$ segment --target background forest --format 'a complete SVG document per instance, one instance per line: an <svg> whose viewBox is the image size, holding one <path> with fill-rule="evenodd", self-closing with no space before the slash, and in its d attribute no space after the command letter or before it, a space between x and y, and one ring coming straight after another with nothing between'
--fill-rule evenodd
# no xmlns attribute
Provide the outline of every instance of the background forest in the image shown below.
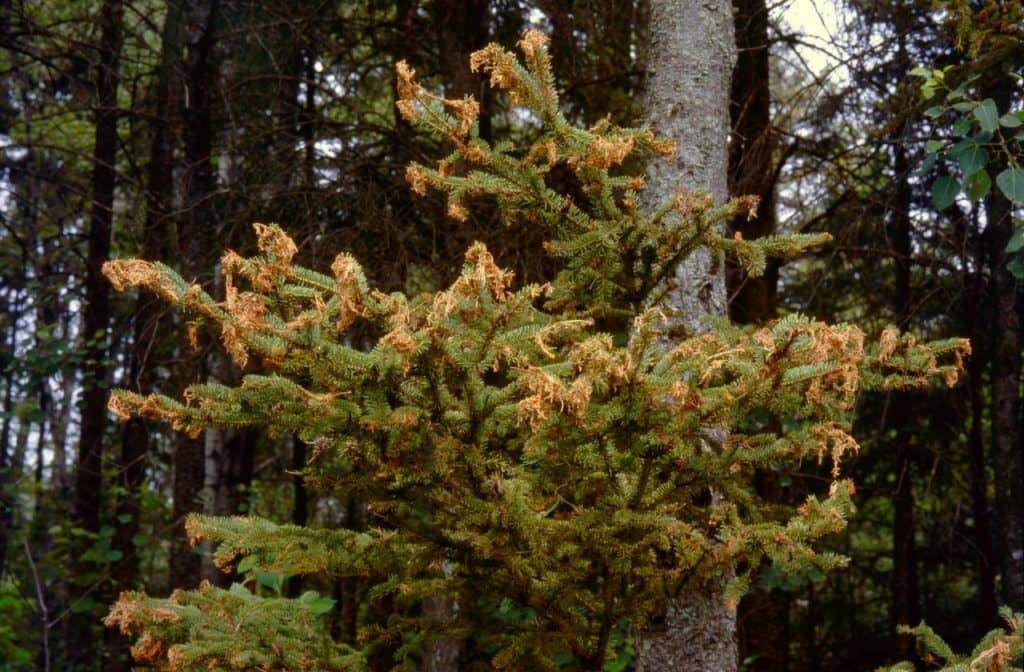
<svg viewBox="0 0 1024 672"><path fill-rule="evenodd" d="M649 0L283 1L11 0L0 5L0 488L0 670L127 670L127 640L100 622L123 589L162 595L206 581L225 587L234 579L214 566L206 547L190 548L182 523L187 513L252 514L280 522L358 530L373 524L362 501L319 491L298 475L318 447L248 429L209 430L196 437L136 418L118 425L106 410L110 387L179 397L187 384L212 379L237 384L242 372L217 343L150 294L115 294L99 270L108 259L138 257L161 262L218 293L222 251L255 252L252 222L277 222L296 242L303 266L327 269L338 250L348 250L382 290L437 290L458 276L466 247L480 240L523 282L548 277L541 237L506 229L485 204L453 222L439 196L413 197L404 175L409 161L432 164L445 150L412 127L396 108L396 61L414 63L426 86L453 99L470 93L480 100L480 138L517 141L535 122L486 88L468 56L491 41L512 46L529 26L547 33L565 115L577 124L638 124L648 45ZM1023 236L1014 227L1024 195L1021 142L1022 10L1017 2L874 0L844 3L733 0L738 61L732 78L729 188L732 196L759 195L758 216L731 224L746 240L778 233L831 233L832 242L795 260L770 262L763 278L749 278L733 263L727 268L730 318L740 324L758 324L798 312L833 323L850 321L875 337L889 324L925 339L964 336L974 349L960 386L863 394L857 401L853 433L862 448L844 467L857 484L856 513L846 530L818 544L851 559L842 572L787 574L769 566L738 609L740 659L745 670L865 670L914 656L914 642L895 627L924 619L957 650L967 650L996 623L999 604L1024 609L1024 410L1021 405ZM319 586L329 633L349 642L359 629L387 618L365 581L355 576ZM760 472L756 485L762 496L790 506L829 480L828 464ZM300 577L262 576L264 589L296 597L309 587ZM549 176L572 190L569 172Z"/></svg>

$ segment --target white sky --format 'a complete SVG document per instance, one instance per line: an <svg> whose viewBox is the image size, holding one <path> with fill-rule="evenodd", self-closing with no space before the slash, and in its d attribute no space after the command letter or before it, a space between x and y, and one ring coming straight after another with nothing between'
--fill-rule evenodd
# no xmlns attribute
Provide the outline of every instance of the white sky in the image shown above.
<svg viewBox="0 0 1024 672"><path fill-rule="evenodd" d="M800 50L806 62L819 76L837 68L843 59L835 45L840 42L840 18L837 14L835 2L823 0L790 0L781 4L779 15L784 23L795 32L801 35L803 44Z"/></svg>

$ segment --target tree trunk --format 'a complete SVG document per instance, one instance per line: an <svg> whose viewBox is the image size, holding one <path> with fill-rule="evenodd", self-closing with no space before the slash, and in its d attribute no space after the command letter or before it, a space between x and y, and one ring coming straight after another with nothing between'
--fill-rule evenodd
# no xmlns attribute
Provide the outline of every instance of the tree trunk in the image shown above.
<svg viewBox="0 0 1024 672"><path fill-rule="evenodd" d="M687 0L659 0L651 3L650 37L645 88L645 113L656 134L677 141L677 154L671 162L651 161L647 171L647 207L666 201L681 189L705 189L720 203L727 199L727 142L729 131L729 93L735 50L732 8L729 0L709 0L698 3ZM689 587L685 593L674 597L662 617L637 636L638 669L650 672L661 670L712 670L726 672L738 669L735 637L736 613L723 602L721 582ZM666 307L670 312L670 334L701 332L703 317L726 315L725 276L713 265L710 253L701 250L683 263L674 276Z"/></svg>
<svg viewBox="0 0 1024 672"><path fill-rule="evenodd" d="M891 632L896 637L894 658L907 660L915 657L915 639L908 635L897 635L897 628L902 625L916 625L920 619L920 603L916 537L914 478L917 451L910 435L916 429L912 420L915 416L911 394L904 392L890 393L884 418L882 436L889 436L891 428L894 444L888 447L896 457L896 484L891 496L893 508L893 552L892 601L890 606ZM912 269L911 222L912 192L910 182L912 167L907 155L906 144L909 130L907 121L891 137L894 155L893 161L894 197L888 216L889 222L889 246L894 255L896 271L891 302L893 319L901 328L907 325L912 313ZM908 63L906 36L909 28L897 19L899 63Z"/></svg>
<svg viewBox="0 0 1024 672"><path fill-rule="evenodd" d="M1 319L5 322L10 319L9 325L5 324L4 335L4 373L3 419L0 425L0 577L4 576L9 535L14 517L13 511L16 501L13 485L15 481L16 474L11 470L12 454L11 436L12 422L14 415L14 387L15 383L13 367L7 365L8 360L13 361L16 350L16 336L20 314L20 301L16 301L14 306L4 306L10 308L10 312L6 312Z"/></svg>
<svg viewBox="0 0 1024 672"><path fill-rule="evenodd" d="M206 493L204 513L215 516L226 516L243 515L247 513L253 474L258 433L252 429L234 430L225 429L206 432ZM211 563L204 563L203 577L216 585L227 587L231 583L232 575L219 570Z"/></svg>
<svg viewBox="0 0 1024 672"><path fill-rule="evenodd" d="M991 237L989 241L991 258L992 286L995 335L991 369L992 399L991 427L995 473L1000 476L996 481L997 528L1003 545L998 554L1001 564L1002 581L1000 597L1004 604L1017 605L1024 603L1024 477L1024 465L1022 465L1020 379L1022 339L1017 297L1017 281L1006 268L1007 256L1004 251L1013 227L1010 204L1003 196L993 191L988 200L986 211Z"/></svg>
<svg viewBox="0 0 1024 672"><path fill-rule="evenodd" d="M99 532L101 512L103 442L107 420L107 350L109 310L109 285L102 273L102 266L109 258L112 236L117 144L119 62L123 39L122 30L124 8L121 0L104 0L99 13L100 36L98 69L95 82L96 108L95 138L92 167L91 206L85 286L85 304L81 331L84 344L83 382L83 400L73 508L76 524L91 532ZM91 614L83 613L72 616L69 649L70 661L89 665L98 657ZM78 554L86 549L79 546Z"/></svg>
<svg viewBox="0 0 1024 672"><path fill-rule="evenodd" d="M752 195L760 197L760 204L754 219L742 214L732 222L732 230L740 232L746 240L774 234L776 230L775 191L777 174L775 153L776 143L772 126L768 31L769 16L765 0L733 0L737 49L737 62L732 74L730 111L732 130L729 146L729 194L734 197ZM740 323L759 323L775 317L778 271L778 260L769 260L764 275L751 279L730 257L727 274L730 319Z"/></svg>
<svg viewBox="0 0 1024 672"><path fill-rule="evenodd" d="M216 187L216 176L212 167L213 140L215 133L213 111L218 70L214 59L215 27L219 12L217 0L191 0L185 3L185 41L187 53L183 66L184 76L180 102L184 133L183 210L179 219L178 245L181 258L180 273L189 281L203 281L212 265L208 255L217 249L218 228L212 201ZM201 577L201 556L187 546L183 525L187 515L203 511L200 497L205 481L205 440L178 433L175 437L173 492L173 514L177 530L172 540L170 575L171 587L193 587ZM186 329L179 331L180 354L177 372L182 386L200 382L204 379L201 353L190 352Z"/></svg>
<svg viewBox="0 0 1024 672"><path fill-rule="evenodd" d="M769 18L765 0L733 0L737 53L737 62L732 74L730 110L732 129L729 146L729 192L732 197L755 195L761 198L756 217L739 216L730 225L747 240L774 234L776 230L775 193L777 171L775 154L776 144L772 123L768 32ZM745 669L751 672L784 672L789 666L789 594L776 588L769 590L755 590L741 599L737 616L739 660L750 661ZM727 280L730 318L737 323L758 324L776 317L778 261L769 259L764 275L754 278L749 277L730 255L727 259ZM761 468L756 474L755 483L759 496L767 502L779 503L784 496L776 471Z"/></svg>
<svg viewBox="0 0 1024 672"><path fill-rule="evenodd" d="M990 355L992 456L995 470L995 505L997 537L1001 545L997 550L1002 578L1000 597L1002 603L1016 607L1024 603L1024 479L1024 450L1021 427L1021 379L1022 349L1020 283L1006 267L1010 256L1004 251L1015 227L1012 204L999 190L993 189L985 203L986 228L984 234L991 274L991 308L994 312L989 322L994 333ZM1002 76L987 90L999 110L1010 109L1013 89L1007 77ZM1009 166L1004 159L992 168L993 174Z"/></svg>
<svg viewBox="0 0 1024 672"><path fill-rule="evenodd" d="M976 551L979 601L978 606L978 626L981 631L988 631L997 625L997 605L995 585L995 560L991 527L988 481L986 471L987 464L983 429L984 419L984 372L988 359L988 336L981 322L982 289L980 273L971 273L966 280L966 299L963 303L965 324L970 325L969 335L972 345L972 355L968 362L968 378L966 382L967 404L970 410L971 424L968 439L968 456L970 468L970 487Z"/></svg>
<svg viewBox="0 0 1024 672"><path fill-rule="evenodd" d="M183 33L182 13L178 3L170 2L163 29L161 65L152 102L152 123L146 193L146 212L143 224L141 257L145 259L168 261L173 257L168 247L173 235L171 214L174 150L174 116L180 91L179 73ZM147 421L135 416L123 424L121 436L121 452L118 467L123 494L118 497L116 510L119 520L127 520L118 525L113 547L121 552L123 558L112 568L112 578L116 591L135 590L139 572L138 545L135 538L140 533L141 497L152 441ZM141 395L153 392L153 371L161 362L159 342L163 316L167 313L163 303L154 295L143 293L137 299L133 320L131 350L125 387ZM130 640L116 630L108 629L110 653L109 667L112 672L126 672L131 669Z"/></svg>
<svg viewBox="0 0 1024 672"><path fill-rule="evenodd" d="M78 525L93 532L99 529L102 455L102 441L107 419L107 387L106 344L109 315L109 284L102 274L102 265L108 260L111 247L117 140L117 105L118 71L122 40L123 6L121 0L105 0L100 12L101 37L99 69L96 80L96 120L91 195L91 208L82 334L85 342L84 386L81 429L75 488L75 512Z"/></svg>
<svg viewBox="0 0 1024 672"><path fill-rule="evenodd" d="M484 85L485 79L481 74L472 72L469 66L469 57L471 53L487 45L489 38L487 28L489 24L490 0L446 0L438 3L440 48L444 70L445 94L446 98L459 98L470 94L480 102L480 112L478 121L480 137L488 141L492 139L491 108L491 87Z"/></svg>

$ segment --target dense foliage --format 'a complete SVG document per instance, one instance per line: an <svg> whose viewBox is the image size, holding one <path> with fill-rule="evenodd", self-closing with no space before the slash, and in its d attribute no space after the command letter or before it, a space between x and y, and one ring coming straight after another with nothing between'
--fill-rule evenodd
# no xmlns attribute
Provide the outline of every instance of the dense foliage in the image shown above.
<svg viewBox="0 0 1024 672"><path fill-rule="evenodd" d="M338 255L329 277L293 264L297 246L277 227L257 225L261 255L245 259L229 251L222 260L226 297L221 303L165 266L141 261L109 262L104 271L117 287L142 286L219 329L223 344L241 367L258 358L264 370L234 387L211 383L188 388L184 404L167 397L116 392L110 406L124 420L137 413L195 434L210 426L261 426L278 435L294 434L316 448L306 479L366 502L374 526L365 532L280 526L261 519L191 517L188 528L192 541L213 540L218 565L230 571L240 557L248 570L269 573L372 577L374 599L389 598L394 612L384 629L360 632L356 641L335 644L322 632L313 647L290 644L315 617L312 596L256 604L243 587L177 593L165 601L125 593L107 622L143 636L134 649L137 661L183 669L206 665L245 670L256 663L282 669L336 669L390 642L400 668L413 665L436 638L465 638L469 660L503 669L600 669L616 655L612 641L616 628L638 627L669 596L724 573L737 575L728 594L738 600L764 555L786 574L833 569L842 558L812 550L811 541L842 528L852 509L852 483L833 480L824 499L812 496L782 521L770 515L749 487L753 472L772 463L830 459L837 480L842 458L857 448L844 420L861 386L903 387L926 384L933 376L954 383L968 344L958 339L921 345L891 329L869 350L859 329L792 316L752 332L720 325L711 332L663 338L656 296L664 277L699 244L735 254L752 274L763 269L765 254L797 253L820 236L765 238L750 242L717 234L716 223L755 203L738 201L717 209L701 194L685 194L644 214L641 178L618 169L633 152L662 148L646 130L619 129L604 122L586 132L570 125L559 110L543 36L529 31L520 43L526 66L495 45L473 55L473 64L542 122L538 138L520 152L510 145L492 147L476 134L477 101L438 99L416 83L407 65L399 64L400 109L409 121L450 141L456 149L433 170L414 163L406 173L415 192L435 187L448 193L450 214L459 218L473 199L492 197L506 226L542 226L563 266L549 284L515 288L482 244L470 247L462 275L446 290L414 297L372 291L352 256ZM562 163L574 173L584 198L578 201L545 186L544 175ZM454 599L458 612L448 619L429 618L416 608L431 595ZM356 321L366 321L379 336L369 352L349 346L346 335Z"/></svg>

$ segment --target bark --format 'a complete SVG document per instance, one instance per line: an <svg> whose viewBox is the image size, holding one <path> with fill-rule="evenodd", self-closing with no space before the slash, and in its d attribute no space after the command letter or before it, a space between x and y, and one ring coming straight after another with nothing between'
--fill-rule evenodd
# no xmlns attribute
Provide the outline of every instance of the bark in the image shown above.
<svg viewBox="0 0 1024 672"><path fill-rule="evenodd" d="M732 126L729 148L729 192L731 196L757 195L761 200L756 217L750 219L744 214L732 221L732 230L740 232L746 240L774 234L776 230L775 193L777 171L775 165L776 141L772 126L768 31L768 11L765 0L733 0L737 49L737 63L732 75L730 111ZM729 318L739 323L759 323L776 317L778 261L770 259L763 276L750 278L732 259L728 259Z"/></svg>
<svg viewBox="0 0 1024 672"><path fill-rule="evenodd" d="M182 35L182 18L179 5L170 3L163 30L161 63L152 104L153 123L147 173L146 213L143 225L141 257L145 259L167 261L172 257L166 246L172 235L171 206L172 169L174 145L173 116L179 89L176 83L176 73L179 67ZM139 417L134 417L123 424L118 474L125 493L117 499L117 514L128 518L127 522L119 524L114 542L116 548L122 552L122 560L113 569L112 578L118 590L133 590L138 574L138 560L133 539L140 530L141 496L151 441L148 423ZM166 309L157 297L148 293L138 296L133 319L131 351L129 357L126 388L140 394L148 394L153 391L152 372L159 362L158 335ZM119 658L114 669L127 669Z"/></svg>
<svg viewBox="0 0 1024 672"><path fill-rule="evenodd" d="M485 78L479 73L473 73L469 66L469 54L487 45L489 38L487 27L489 23L490 0L445 0L438 3L440 48L444 70L445 94L447 98L460 98L470 94L480 102L479 129L481 138L488 141L492 140L491 107L491 88L485 85Z"/></svg>
<svg viewBox="0 0 1024 672"><path fill-rule="evenodd" d="M96 81L96 119L91 192L91 205L83 322L85 361L83 368L83 405L76 477L74 510L78 524L85 529L95 531L99 529L103 437L107 419L107 390L106 342L109 317L109 284L101 273L102 265L108 260L111 247L117 140L117 105L118 71L122 40L123 6L121 0L105 0L100 11L101 38L99 68Z"/></svg>
<svg viewBox="0 0 1024 672"><path fill-rule="evenodd" d="M217 249L218 228L212 201L216 188L216 178L212 164L214 129L214 86L218 80L214 52L219 3L215 0L192 0L185 3L187 56L185 60L181 110L184 127L184 209L179 220L178 243L182 261L180 271L187 280L201 280L212 265L208 255ZM173 493L173 513L177 529L171 544L171 587L192 587L200 579L201 557L186 544L183 526L187 515L201 511L200 494L204 486L205 445L202 439L179 434L175 438ZM187 352L188 338L183 328L179 334L182 351L178 368L181 384L186 385L204 380L201 354Z"/></svg>
<svg viewBox="0 0 1024 672"><path fill-rule="evenodd" d="M651 3L649 50L644 100L647 119L658 135L676 140L678 152L671 162L651 161L647 171L646 201L649 207L667 200L679 189L706 189L719 203L727 199L729 111L729 90L735 50L731 3L726 0L708 0L698 3L687 0L662 0ZM735 636L736 614L724 604L719 581L691 587L683 594L674 597L661 618L637 635L638 670L713 670L724 672L737 669ZM713 265L710 253L702 251L685 260L673 278L666 307L670 312L670 332L696 332L701 330L703 317L726 315L725 277Z"/></svg>
<svg viewBox="0 0 1024 672"><path fill-rule="evenodd" d="M248 509L248 501L252 482L257 433L251 430L221 430L207 432L205 436L206 462L206 492L204 514L216 516L244 515ZM232 575L219 570L210 562L204 565L204 578L217 585L227 587L232 582Z"/></svg>
<svg viewBox="0 0 1024 672"><path fill-rule="evenodd" d="M747 240L775 234L776 143L772 125L768 31L769 17L765 0L733 0L737 53L737 62L732 74L730 110L732 129L729 146L729 196L757 195L761 200L756 217L738 216L730 225ZM747 662L748 672L782 672L789 667L789 594L777 588L770 590L755 590L741 599L737 616L739 659ZM731 256L727 260L727 280L730 318L737 323L762 323L776 317L778 262L770 259L763 276L750 278ZM767 502L778 503L785 497L776 473L770 469L758 470L755 482L759 496Z"/></svg>
<svg viewBox="0 0 1024 672"><path fill-rule="evenodd" d="M9 535L14 518L15 494L12 487L15 480L13 476L16 472L11 471L12 453L11 437L12 421L14 414L14 374L13 367L5 366L6 372L4 376L3 419L0 429L0 576L4 576ZM5 332L4 357L13 359L15 352L16 337L20 307L17 303L9 313L10 323Z"/></svg>
<svg viewBox="0 0 1024 672"><path fill-rule="evenodd" d="M991 517L988 495L989 488L986 470L987 463L983 432L984 414L984 371L988 357L986 353L987 336L983 332L978 308L982 302L981 277L975 273L968 277L965 307L965 324L971 325L970 338L973 352L968 364L968 378L965 384L970 411L971 423L968 439L968 454L970 473L970 489L972 501L972 515L974 523L974 540L977 556L977 568L979 600L978 609L978 626L981 631L988 631L997 625L997 605L995 583L995 560L991 528Z"/></svg>
<svg viewBox="0 0 1024 672"><path fill-rule="evenodd" d="M293 494L292 523L299 526L305 526L308 522L309 515L308 506L308 492L302 472L307 468L307 445L296 436L291 440L291 469L293 473Z"/></svg>
<svg viewBox="0 0 1024 672"><path fill-rule="evenodd" d="M1013 228L1010 204L1004 197L994 192L989 197L986 212L991 236L989 242L992 259L992 288L994 315L990 324L994 324L995 339L991 370L992 402L991 423L993 456L995 471L999 476L995 483L996 521L1001 547L998 554L1002 579L1000 597L1004 604L1018 605L1024 603L1024 505L1024 468L1022 464L1020 378L1022 337L1017 295L1017 281L1006 269L1005 247Z"/></svg>
<svg viewBox="0 0 1024 672"><path fill-rule="evenodd" d="M1019 283L1007 269L1008 256L1005 249L1014 228L1011 204L999 190L993 189L985 203L986 226L984 235L991 268L991 307L994 313L988 323L994 327L991 357L991 408L992 456L997 477L995 484L996 524L1001 575L1000 600L1007 605L1024 605L1024 467L1024 448L1022 444L1020 379L1022 360L1021 307ZM987 90L1000 110L1010 109L1012 90L1005 76ZM992 169L993 175L1007 166L1005 160Z"/></svg>
<svg viewBox="0 0 1024 672"><path fill-rule="evenodd" d="M102 265L108 260L111 248L116 167L118 110L117 101L124 7L121 0L104 0L98 17L100 29L99 60L95 83L95 136L92 166L90 218L85 286L85 304L82 322L82 337L84 342L83 401L74 491L73 512L77 525L91 532L99 531L101 514L103 443L107 420L107 346L109 317L109 285L102 273ZM96 643L92 635L93 625L89 614L75 614L70 623L69 659L74 663L87 664L96 659Z"/></svg>
<svg viewBox="0 0 1024 672"><path fill-rule="evenodd" d="M895 445L890 447L896 458L896 486L891 495L894 510L892 597L890 608L891 631L895 633L900 625L916 625L920 620L920 600L917 562L914 480L914 466L917 460L915 445L908 434L913 431L912 420L915 415L909 392L897 392L888 399L882 436L891 435L886 429L892 428ZM912 273L911 221L912 193L909 181L912 168L906 150L907 125L902 125L891 139L894 153L893 167L895 192L889 215L889 240L895 263L895 279L891 301L892 313L897 324L904 326L910 320L912 309ZM915 658L915 640L911 635L896 635L894 657L905 660ZM900 62L906 62L906 28L898 22Z"/></svg>
<svg viewBox="0 0 1024 672"><path fill-rule="evenodd" d="M646 197L650 205L663 202L680 189L699 189L707 191L719 204L727 201L727 140L729 132L729 83L735 57L731 4L720 0L697 3L680 0L663 0L651 3L650 42L644 100L647 121L659 136L674 139L678 151L672 161L653 160L648 167ZM692 334L703 329L704 318L709 315L723 316L727 313L724 277L714 266L709 252L701 249L680 265L673 279L667 306L673 313L672 325Z"/></svg>

